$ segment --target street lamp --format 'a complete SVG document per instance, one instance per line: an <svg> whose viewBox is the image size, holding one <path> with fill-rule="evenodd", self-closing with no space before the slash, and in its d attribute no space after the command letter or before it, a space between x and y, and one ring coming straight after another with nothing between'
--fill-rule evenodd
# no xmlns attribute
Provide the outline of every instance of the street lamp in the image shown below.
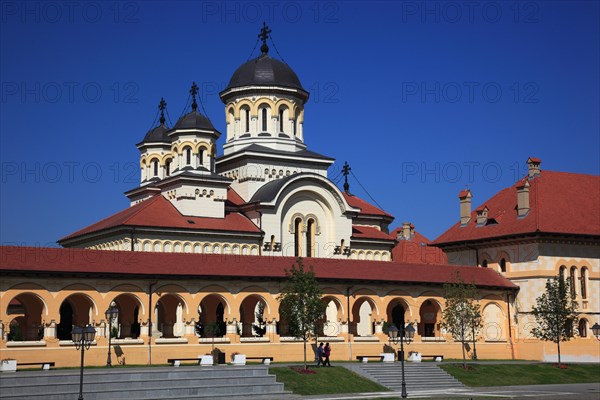
<svg viewBox="0 0 600 400"><path fill-rule="evenodd" d="M118 314L118 309L113 301L109 307L106 311L105 314L108 325L108 347L107 366L110 367L112 366L111 359L111 337L112 325L112 321L117 318Z"/></svg>
<svg viewBox="0 0 600 400"><path fill-rule="evenodd" d="M599 340L600 340L600 325L596 322L591 328L592 331L595 337Z"/></svg>
<svg viewBox="0 0 600 400"><path fill-rule="evenodd" d="M404 366L404 342L410 344L413 338L415 332L415 328L411 324L407 324L402 330L399 335L399 329L395 325L391 325L388 330L388 334L390 342L396 344L400 343L400 353L399 357L401 362L402 380L402 390L401 394L402 398L406 398L407 396L405 379Z"/></svg>
<svg viewBox="0 0 600 400"><path fill-rule="evenodd" d="M84 350L89 350L91 344L94 340L96 332L95 328L89 324L84 327L74 326L72 332L72 340L75 345L77 350L81 349L80 381L80 390L78 400L83 400L83 396L82 392L83 388L83 377L84 355Z"/></svg>

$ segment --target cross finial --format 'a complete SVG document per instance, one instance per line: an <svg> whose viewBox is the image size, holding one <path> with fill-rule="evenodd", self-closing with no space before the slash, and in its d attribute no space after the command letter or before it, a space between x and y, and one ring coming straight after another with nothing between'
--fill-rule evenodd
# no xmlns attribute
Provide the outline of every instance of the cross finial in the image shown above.
<svg viewBox="0 0 600 400"><path fill-rule="evenodd" d="M261 32L258 36L262 41L261 51L263 54L267 54L269 49L266 42L269 37L269 35L271 31L266 24L266 22L263 22L263 27L261 28Z"/></svg>
<svg viewBox="0 0 600 400"><path fill-rule="evenodd" d="M196 83L194 81L189 92L191 95L193 100L192 105L192 111L196 111L197 109L196 95L198 94L198 87Z"/></svg>
<svg viewBox="0 0 600 400"><path fill-rule="evenodd" d="M349 185L347 177L351 170L351 169L348 163L346 161L342 169L342 172L344 176L344 191L349 194Z"/></svg>
<svg viewBox="0 0 600 400"><path fill-rule="evenodd" d="M164 111L166 108L167 103L166 102L164 99L165 98L161 98L159 105L160 115L160 124L163 125L164 125L165 121Z"/></svg>

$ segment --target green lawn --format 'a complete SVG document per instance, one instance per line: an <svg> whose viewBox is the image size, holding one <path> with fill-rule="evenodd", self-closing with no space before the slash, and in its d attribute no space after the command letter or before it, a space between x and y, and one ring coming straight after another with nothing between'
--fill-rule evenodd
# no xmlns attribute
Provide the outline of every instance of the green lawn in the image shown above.
<svg viewBox="0 0 600 400"><path fill-rule="evenodd" d="M305 395L333 394L342 393L379 392L390 391L383 386L362 377L343 367L321 368L310 369L317 372L314 374L301 374L287 367L273 367L268 370L276 376L278 382L284 383L285 389L291 391L296 394Z"/></svg>
<svg viewBox="0 0 600 400"><path fill-rule="evenodd" d="M445 364L440 367L468 386L476 387L495 386L529 385L538 384L573 383L589 383L600 382L600 365L596 364L570 364L567 369L558 369L552 364L492 364L488 365L480 364L469 364L470 370L464 370L460 364Z"/></svg>

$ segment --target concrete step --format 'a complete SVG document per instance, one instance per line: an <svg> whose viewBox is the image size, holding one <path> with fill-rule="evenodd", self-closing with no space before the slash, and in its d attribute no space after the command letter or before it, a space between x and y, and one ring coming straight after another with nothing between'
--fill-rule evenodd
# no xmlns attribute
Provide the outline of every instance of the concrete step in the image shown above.
<svg viewBox="0 0 600 400"><path fill-rule="evenodd" d="M86 400L101 400L122 399L137 400L153 398L160 399L172 399L207 398L241 396L251 396L267 394L279 394L283 393L283 384L275 385L269 384L267 385L231 385L206 388L178 388L148 389L132 390L128 388L106 389L100 392L91 392L84 387L83 395ZM72 398L76 398L79 392L78 387L51 394L46 393L28 394L2 395L0 398L5 399L10 399L61 400Z"/></svg>
<svg viewBox="0 0 600 400"><path fill-rule="evenodd" d="M99 400L126 399L130 400L169 399L241 398L251 396L255 399L279 399L288 398L292 395L284 390L283 384L277 383L273 375L269 375L267 367L259 366L237 367L221 367L140 368L90 369L84 371L84 399L89 400ZM26 371L0 375L0 399L62 400L76 397L79 392L79 370L58 370L56 371Z"/></svg>
<svg viewBox="0 0 600 400"><path fill-rule="evenodd" d="M463 388L464 385L440 368L435 364L405 364L404 376L407 390L425 390L434 388ZM366 376L392 390L401 390L402 374L402 369L401 364L393 363L395 364L385 364L361 365L357 367L358 372Z"/></svg>
<svg viewBox="0 0 600 400"><path fill-rule="evenodd" d="M268 370L264 367L241 367L191 367L169 368L150 368L84 369L84 378L86 382L127 382L131 380L179 379L215 378L232 376L234 370L237 376L267 376ZM79 370L74 369L70 370L38 371L24 371L11 374L0 374L0 385L27 385L33 383L54 383L59 376L61 381L67 383L72 382L79 383Z"/></svg>
<svg viewBox="0 0 600 400"><path fill-rule="evenodd" d="M166 379L142 380L121 381L95 382L87 381L84 376L84 387L86 391L93 392L101 392L108 387L121 387L126 384L129 391L140 390L148 390L161 389L167 387L190 388L205 389L209 390L214 387L224 386L249 385L267 385L275 383L276 381L274 376L265 375L256 377L241 377L237 376L203 379L176 378ZM17 385L2 385L2 395L18 394L22 395L35 394L43 391L47 394L61 393L74 387L79 388L79 381L75 382L69 382L59 381L51 384L43 383L36 383L25 386Z"/></svg>

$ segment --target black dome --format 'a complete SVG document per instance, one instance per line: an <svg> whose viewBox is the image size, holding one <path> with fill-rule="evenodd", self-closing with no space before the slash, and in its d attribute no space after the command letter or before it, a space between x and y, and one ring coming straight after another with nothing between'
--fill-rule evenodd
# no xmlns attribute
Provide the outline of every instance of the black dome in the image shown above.
<svg viewBox="0 0 600 400"><path fill-rule="evenodd" d="M170 130L163 123L147 132L142 142L142 143L157 142L165 142L170 143L171 141L167 133Z"/></svg>
<svg viewBox="0 0 600 400"><path fill-rule="evenodd" d="M209 130L216 131L216 130L208 118L201 114L196 111L192 111L179 119L175 125L173 129L192 129Z"/></svg>
<svg viewBox="0 0 600 400"><path fill-rule="evenodd" d="M257 58L249 61L240 66L233 74L226 89L225 90L236 87L249 86L279 86L299 89L305 92L296 73L286 64L276 59L271 58L268 54L263 54Z"/></svg>

